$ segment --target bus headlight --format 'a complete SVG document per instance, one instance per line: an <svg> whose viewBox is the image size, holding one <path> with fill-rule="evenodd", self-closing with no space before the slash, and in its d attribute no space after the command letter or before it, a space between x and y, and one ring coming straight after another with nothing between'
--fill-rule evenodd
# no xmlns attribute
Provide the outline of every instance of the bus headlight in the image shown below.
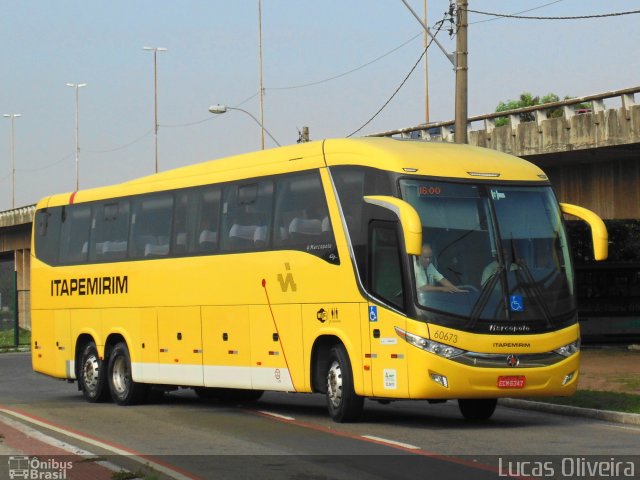
<svg viewBox="0 0 640 480"><path fill-rule="evenodd" d="M576 353L580 350L580 338L574 342L554 350L554 352L564 357L568 357Z"/></svg>
<svg viewBox="0 0 640 480"><path fill-rule="evenodd" d="M397 334L410 344L426 351L448 359L459 356L465 353L465 351L448 345L433 341L417 335L409 333L398 327L394 327Z"/></svg>

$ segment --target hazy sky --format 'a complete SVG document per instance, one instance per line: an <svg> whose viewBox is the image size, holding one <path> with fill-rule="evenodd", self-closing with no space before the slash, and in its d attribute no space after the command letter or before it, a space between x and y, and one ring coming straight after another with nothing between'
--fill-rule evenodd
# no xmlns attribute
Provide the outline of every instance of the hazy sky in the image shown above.
<svg viewBox="0 0 640 480"><path fill-rule="evenodd" d="M208 106L215 103L239 106L258 116L258 0L108 0L22 0L2 2L0 13L0 114L21 113L15 122L16 206L28 205L49 194L75 189L75 91L65 83L88 83L80 92L80 188L88 188L131 179L154 172L153 107L153 55L142 46L166 47L169 51L158 54L159 163L162 170L261 148L259 127L248 115L234 110L218 116L209 115ZM300 127L309 126L312 139L346 136L364 124L395 91L423 51L421 27L400 0L263 0L262 13L265 126L281 144L296 143ZM573 21L499 19L470 13L469 44L469 115L492 112L500 100L517 98L521 92L581 96L640 85L640 15ZM632 0L470 0L470 9L510 14L545 5L523 15L542 16L591 15L640 9L640 2ZM424 68L421 64L389 105L360 135L419 124L424 121ZM430 120L454 119L454 71L446 58L434 45L429 51ZM0 210L11 209L11 120L0 118ZM429 25L434 25L448 8L449 0L428 0ZM455 42L444 29L437 37L449 52L455 50ZM334 80L326 80L362 66L388 53L384 58ZM423 0L409 0L415 11L422 12ZM286 88L319 82L311 87ZM274 146L267 136L266 147Z"/></svg>

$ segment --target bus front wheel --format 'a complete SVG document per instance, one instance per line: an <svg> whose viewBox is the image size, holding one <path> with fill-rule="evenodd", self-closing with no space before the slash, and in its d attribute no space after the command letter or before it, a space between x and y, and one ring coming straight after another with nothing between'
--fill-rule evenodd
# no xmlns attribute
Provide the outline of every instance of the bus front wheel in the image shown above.
<svg viewBox="0 0 640 480"><path fill-rule="evenodd" d="M497 405L497 399L459 399L458 401L459 409L466 420L479 421L488 420L493 414Z"/></svg>
<svg viewBox="0 0 640 480"><path fill-rule="evenodd" d="M330 349L326 382L326 396L329 413L332 418L335 422L342 423L356 421L360 416L363 410L364 398L355 393L353 383L353 377L350 363L347 351L343 345L337 345Z"/></svg>
<svg viewBox="0 0 640 480"><path fill-rule="evenodd" d="M108 391L105 387L106 383L105 378L105 363L100 358L95 344L92 340L84 348L80 361L79 381L81 389L86 400L93 403L104 401L107 397Z"/></svg>
<svg viewBox="0 0 640 480"><path fill-rule="evenodd" d="M119 405L132 405L142 403L147 396L149 385L134 382L132 378L130 355L126 344L121 342L115 345L110 354L108 372L109 385L112 399Z"/></svg>

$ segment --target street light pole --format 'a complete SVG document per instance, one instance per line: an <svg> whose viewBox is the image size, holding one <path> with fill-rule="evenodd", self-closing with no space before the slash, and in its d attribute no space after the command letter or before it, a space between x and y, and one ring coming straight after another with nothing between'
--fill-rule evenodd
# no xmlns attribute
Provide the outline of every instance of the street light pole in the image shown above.
<svg viewBox="0 0 640 480"><path fill-rule="evenodd" d="M78 84L70 83L66 83L67 86L75 89L76 120L76 155L75 159L76 169L76 191L80 190L79 189L79 159L80 155L79 136L79 89L88 85L85 83Z"/></svg>
<svg viewBox="0 0 640 480"><path fill-rule="evenodd" d="M150 47L146 46L142 48L147 51L153 51L154 71L154 134L155 156L155 173L158 173L158 113L157 90L157 53L167 51L167 48L157 47Z"/></svg>
<svg viewBox="0 0 640 480"><path fill-rule="evenodd" d="M229 107L225 105L216 104L209 107L209 112L215 114L221 114L225 113L229 110L235 110L240 111L246 114L252 118L261 128L274 142L277 146L281 146L281 145L255 116L246 110L240 108L234 107Z"/></svg>
<svg viewBox="0 0 640 480"><path fill-rule="evenodd" d="M15 114L4 114L4 118L11 118L11 150L12 172L12 209L15 209L15 155L15 118L23 116L20 114L13 113Z"/></svg>

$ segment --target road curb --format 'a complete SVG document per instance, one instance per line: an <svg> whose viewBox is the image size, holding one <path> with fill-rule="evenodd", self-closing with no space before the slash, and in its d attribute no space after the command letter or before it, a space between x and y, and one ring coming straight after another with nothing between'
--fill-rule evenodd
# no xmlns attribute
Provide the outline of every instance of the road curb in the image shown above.
<svg viewBox="0 0 640 480"><path fill-rule="evenodd" d="M518 399L505 398L498 401L500 405L512 408L517 408L558 414L597 419L612 422L631 425L640 425L640 414L627 413L593 409L554 404Z"/></svg>

